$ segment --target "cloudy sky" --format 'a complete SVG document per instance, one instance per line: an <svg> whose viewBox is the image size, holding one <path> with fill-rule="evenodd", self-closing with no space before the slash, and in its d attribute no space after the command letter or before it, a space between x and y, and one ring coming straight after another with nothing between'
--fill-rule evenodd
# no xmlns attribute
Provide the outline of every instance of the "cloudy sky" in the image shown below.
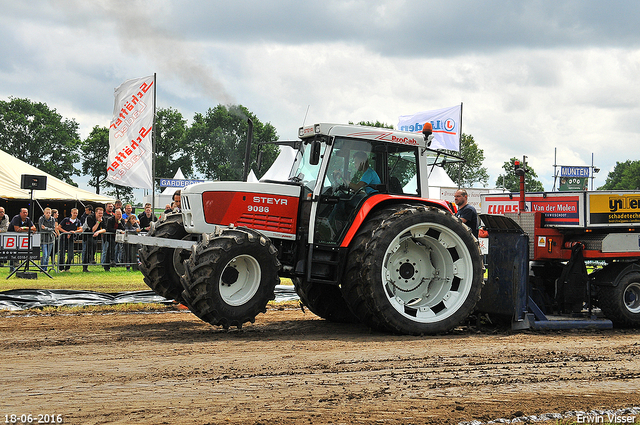
<svg viewBox="0 0 640 425"><path fill-rule="evenodd" d="M640 1L401 1L328 0L317 2L286 0L263 1L109 0L42 0L28 1L0 0L0 100L11 96L45 102L65 117L77 120L84 139L94 125L109 126L113 104L113 89L125 80L157 73L158 107L174 107L188 119L219 104L244 104L263 122L271 122L282 139L294 139L301 124L316 122L381 121L397 126L398 116L464 103L463 132L472 135L484 153L492 188L507 159L526 155L547 190L551 190L555 149L559 165L591 165L591 159L602 171L596 176L595 187L602 185L617 161L640 158Z"/></svg>

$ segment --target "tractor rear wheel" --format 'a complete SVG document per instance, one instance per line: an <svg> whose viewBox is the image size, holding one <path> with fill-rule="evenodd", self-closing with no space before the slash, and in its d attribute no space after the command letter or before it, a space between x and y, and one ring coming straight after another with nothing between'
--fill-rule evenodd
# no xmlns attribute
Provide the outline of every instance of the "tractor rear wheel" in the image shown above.
<svg viewBox="0 0 640 425"><path fill-rule="evenodd" d="M144 246L139 250L140 269L144 277L144 281L155 293L168 299L183 302L181 295L183 289L179 278L184 272L183 262L190 256L191 252L187 250L153 246ZM167 216L166 220L160 223L149 232L149 236L160 237L170 239L182 239L191 238L184 228L181 214L172 214Z"/></svg>
<svg viewBox="0 0 640 425"><path fill-rule="evenodd" d="M274 290L279 281L278 273L280 266L276 248L268 238L256 231L246 228L224 229L220 236L205 234L200 242L193 251L191 256L185 263L185 273L182 278L183 298L190 309L196 316L209 323L221 326L227 329L232 325L240 329L245 322L254 322L257 314L266 312L266 304L275 298Z"/></svg>
<svg viewBox="0 0 640 425"><path fill-rule="evenodd" d="M375 329L385 329L395 333L419 335L448 332L469 316L479 299L483 280L483 265L478 243L468 227L450 213L434 207L411 206L402 208L393 207L377 212L361 229L354 239L347 264L358 264L361 270L347 275L342 286L353 310L364 323Z"/></svg>
<svg viewBox="0 0 640 425"><path fill-rule="evenodd" d="M623 276L615 287L600 287L598 295L599 299L599 305L606 317L611 320L618 326L636 326L640 325L640 273L636 272L630 272Z"/></svg>
<svg viewBox="0 0 640 425"><path fill-rule="evenodd" d="M332 322L341 323L359 323L358 319L350 310L338 286L319 283L308 283L306 279L294 278L294 285L297 293L304 306L308 307L311 312L322 318Z"/></svg>

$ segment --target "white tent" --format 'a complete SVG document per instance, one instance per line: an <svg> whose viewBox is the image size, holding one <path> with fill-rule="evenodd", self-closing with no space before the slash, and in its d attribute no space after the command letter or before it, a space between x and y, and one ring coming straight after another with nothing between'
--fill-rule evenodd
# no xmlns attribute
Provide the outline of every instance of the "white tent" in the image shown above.
<svg viewBox="0 0 640 425"><path fill-rule="evenodd" d="M168 196L169 198L169 203L171 202L173 194L175 193L176 189L175 187L167 187L161 192L161 196L164 197ZM175 180L184 180L185 178L183 172L182 173L180 166L173 178Z"/></svg>
<svg viewBox="0 0 640 425"><path fill-rule="evenodd" d="M164 209L167 204L171 204L173 200L173 195L178 188L174 187L167 187L159 194L155 195L155 209ZM185 177L180 167L179 167L174 176L173 179L178 180L184 180ZM151 203L152 201L151 195L144 195L143 199L145 203Z"/></svg>
<svg viewBox="0 0 640 425"><path fill-rule="evenodd" d="M262 176L261 181L267 180L280 181L287 181L296 156L297 151L290 147L285 145L280 146L280 153L267 172Z"/></svg>
<svg viewBox="0 0 640 425"><path fill-rule="evenodd" d="M30 190L21 189L21 174L47 176L47 181L46 190L33 190L33 200L75 200L85 202L91 202L102 203L113 202L114 198L96 194L73 186L26 163L16 158L4 151L0 149L0 198L11 199L30 199L31 195Z"/></svg>
<svg viewBox="0 0 640 425"><path fill-rule="evenodd" d="M455 187L456 185L443 168L439 166L435 166L433 167L429 167L429 178L428 182L430 187Z"/></svg>

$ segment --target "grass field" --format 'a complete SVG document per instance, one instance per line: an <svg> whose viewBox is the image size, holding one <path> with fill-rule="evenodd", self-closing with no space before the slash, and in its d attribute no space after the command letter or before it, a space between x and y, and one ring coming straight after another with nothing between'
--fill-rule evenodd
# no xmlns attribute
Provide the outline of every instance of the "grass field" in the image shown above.
<svg viewBox="0 0 640 425"><path fill-rule="evenodd" d="M72 268L70 272L50 272L51 278L38 271L38 279L24 279L13 276L7 279L10 272L8 267L0 267L0 292L16 289L54 289L83 290L107 293L146 290L151 289L144 283L141 271L126 271L126 268L113 267L110 272L105 272L102 267L92 266L89 273L83 273L81 267ZM67 313L75 314L96 313L109 313L151 311L176 310L176 306L152 303L127 303L114 305L98 306L41 307L18 312L0 309L0 317L8 315ZM289 304L297 306L298 302L288 301L279 302L269 301L271 305L277 304L281 306ZM291 279L281 279L281 284L292 285Z"/></svg>
<svg viewBox="0 0 640 425"><path fill-rule="evenodd" d="M128 271L123 267L112 267L110 272L105 272L101 266L89 266L90 273L83 273L81 267L72 267L70 272L49 272L52 278L47 277L44 273L38 272L38 279L27 279L17 278L14 274L10 279L6 277L10 274L9 267L0 267L0 292L15 289L55 289L88 290L109 293L129 291L149 290L150 288L144 283L142 273L138 271ZM283 277L280 284L287 285L292 285L292 280ZM29 271L35 271L31 266Z"/></svg>
<svg viewBox="0 0 640 425"><path fill-rule="evenodd" d="M49 272L52 278L38 271L36 279L26 279L18 278L14 275L8 279L6 278L10 273L9 267L0 267L0 292L15 289L58 289L87 290L110 293L129 291L147 290L150 288L144 283L141 271L128 271L123 267L113 267L110 272L105 272L101 266L89 266L90 273L83 273L81 267L72 267L70 272ZM36 269L30 266L30 271L35 271Z"/></svg>

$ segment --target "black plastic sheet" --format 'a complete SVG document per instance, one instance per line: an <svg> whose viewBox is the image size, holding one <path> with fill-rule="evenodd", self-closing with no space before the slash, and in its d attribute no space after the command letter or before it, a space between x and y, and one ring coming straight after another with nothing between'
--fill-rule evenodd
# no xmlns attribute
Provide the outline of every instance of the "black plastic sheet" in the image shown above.
<svg viewBox="0 0 640 425"><path fill-rule="evenodd" d="M126 303L172 303L172 301L156 294L152 290L142 291L132 291L116 293L103 293L91 291L71 290L22 289L0 292L0 310L16 311L49 306L78 306L101 305L112 305ZM276 301L287 301L299 299L292 285L277 285L275 291Z"/></svg>

